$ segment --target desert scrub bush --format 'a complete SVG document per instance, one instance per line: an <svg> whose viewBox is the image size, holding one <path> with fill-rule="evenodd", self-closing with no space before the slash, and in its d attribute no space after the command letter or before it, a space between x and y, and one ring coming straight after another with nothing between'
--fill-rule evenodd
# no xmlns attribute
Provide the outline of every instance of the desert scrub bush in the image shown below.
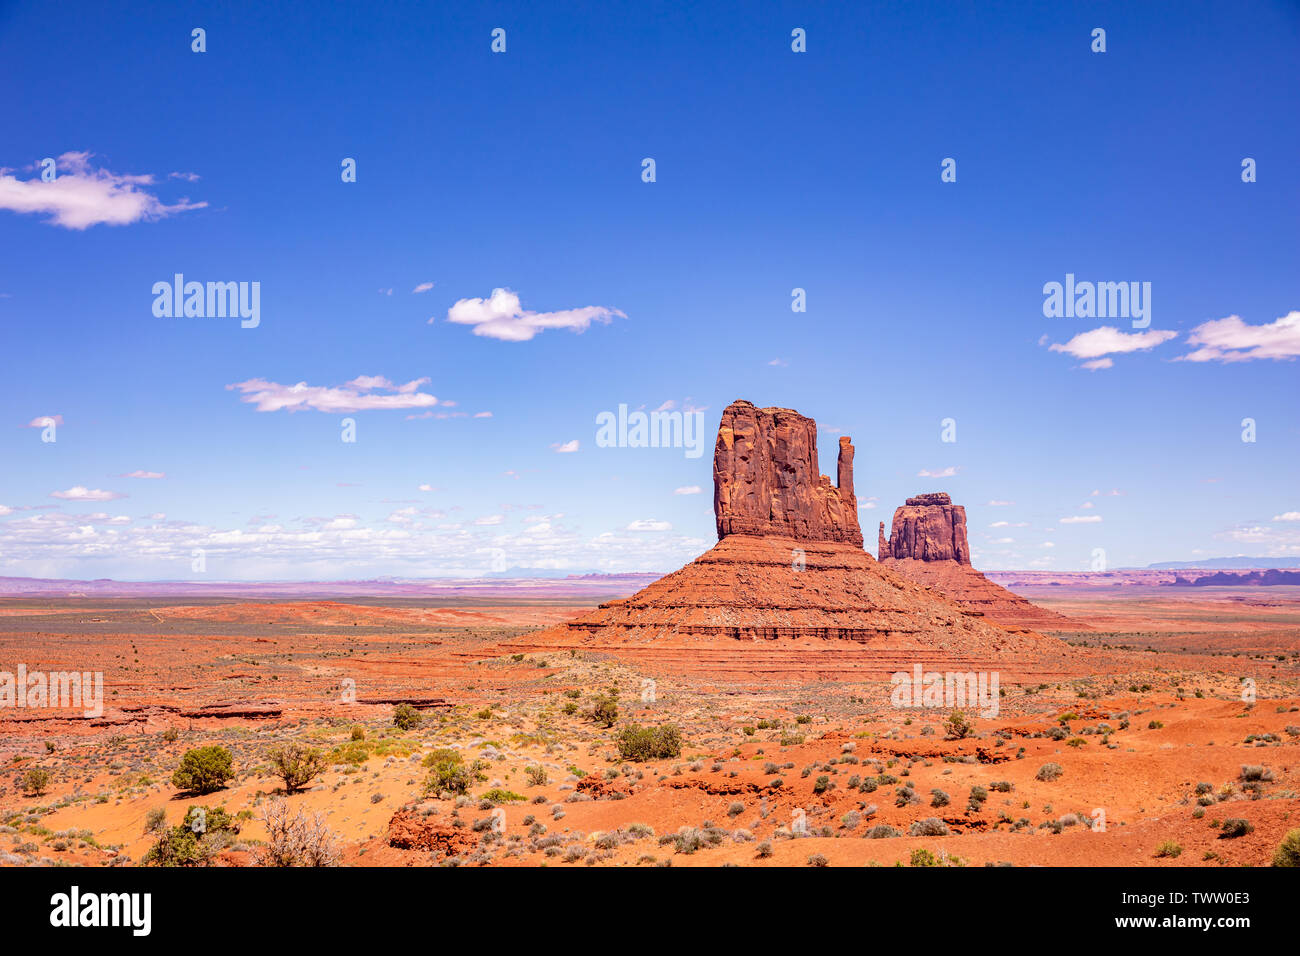
<svg viewBox="0 0 1300 956"><path fill-rule="evenodd" d="M1036 779L1046 782L1052 782L1060 778L1064 772L1063 768L1058 763L1050 762L1040 767L1036 775Z"/></svg>
<svg viewBox="0 0 1300 956"><path fill-rule="evenodd" d="M147 831L155 836L155 841L142 857L142 865L166 867L208 865L217 852L230 844L239 827L223 806L213 807L190 806L180 824L170 828L166 826L165 811L158 807L147 816Z"/></svg>
<svg viewBox="0 0 1300 956"><path fill-rule="evenodd" d="M172 776L172 785L183 791L207 794L223 788L228 781L233 778L233 758L229 750L219 745L210 745L189 750L183 755L180 765Z"/></svg>
<svg viewBox="0 0 1300 956"><path fill-rule="evenodd" d="M467 766L459 752L448 748L441 748L432 751L425 757L422 763L430 771L424 784L424 793L436 796L444 792L456 795L465 795L474 781L483 776L477 762L471 766Z"/></svg>
<svg viewBox="0 0 1300 956"><path fill-rule="evenodd" d="M909 836L941 836L948 835L950 831L946 823L938 818L932 817L913 822L909 830Z"/></svg>
<svg viewBox="0 0 1300 956"><path fill-rule="evenodd" d="M48 788L51 778L49 771L39 767L33 767L26 771L20 778L19 785L25 795L34 797L43 795Z"/></svg>
<svg viewBox="0 0 1300 956"><path fill-rule="evenodd" d="M807 865L817 867L825 867L829 864L827 858L821 854L812 854L807 859Z"/></svg>
<svg viewBox="0 0 1300 956"><path fill-rule="evenodd" d="M615 741L620 756L624 759L639 762L658 759L668 759L681 756L681 740L680 729L674 724L667 724L657 727L643 727L634 723L621 728Z"/></svg>
<svg viewBox="0 0 1300 956"><path fill-rule="evenodd" d="M163 731L161 736L164 741L169 743L174 742L179 738L179 731L174 727L168 727Z"/></svg>
<svg viewBox="0 0 1300 956"><path fill-rule="evenodd" d="M350 732L350 739L353 741L361 741L365 739L365 731L363 727L359 725L353 725Z"/></svg>
<svg viewBox="0 0 1300 956"><path fill-rule="evenodd" d="M528 782L528 786L544 786L548 781L548 777L546 769L539 765L530 765L525 768L525 772Z"/></svg>
<svg viewBox="0 0 1300 956"><path fill-rule="evenodd" d="M1223 822L1221 827L1220 838L1227 839L1240 837L1253 832L1254 828L1253 824L1246 820L1241 818L1229 818Z"/></svg>
<svg viewBox="0 0 1300 956"><path fill-rule="evenodd" d="M958 740L968 737L974 730L973 722L968 719L962 711L956 709L946 718L944 726L946 739Z"/></svg>
<svg viewBox="0 0 1300 956"><path fill-rule="evenodd" d="M934 789L930 791L932 795L931 808L937 808L946 806L950 803L950 799L947 793L939 789Z"/></svg>
<svg viewBox="0 0 1300 956"><path fill-rule="evenodd" d="M267 757L274 772L283 781L286 793L292 794L301 789L322 772L326 766L326 759L321 750L294 743L287 743L272 750Z"/></svg>
<svg viewBox="0 0 1300 956"><path fill-rule="evenodd" d="M341 854L322 814L305 812L302 808L291 814L287 802L277 799L269 805L263 815L268 838L258 858L259 865L281 867L328 867L338 865Z"/></svg>
<svg viewBox="0 0 1300 956"><path fill-rule="evenodd" d="M1292 829L1287 833L1275 852L1271 862L1273 867L1300 867L1300 829Z"/></svg>
<svg viewBox="0 0 1300 956"><path fill-rule="evenodd" d="M819 775L814 783L813 792L819 794L826 792L832 786L828 775Z"/></svg>
<svg viewBox="0 0 1300 956"><path fill-rule="evenodd" d="M499 788L493 788L483 794L483 799L493 804L517 802L525 802L527 798L515 792Z"/></svg>
<svg viewBox="0 0 1300 956"><path fill-rule="evenodd" d="M740 801L734 801L729 804L727 811L728 816L734 817L739 815L744 812L744 804Z"/></svg>
<svg viewBox="0 0 1300 956"><path fill-rule="evenodd" d="M1271 769L1258 765L1242 765L1240 772L1240 779L1245 782L1268 782L1273 780L1274 776Z"/></svg>
<svg viewBox="0 0 1300 956"><path fill-rule="evenodd" d="M881 839L899 837L903 835L902 831L888 824L879 824L866 831L864 837L868 839Z"/></svg>
<svg viewBox="0 0 1300 956"><path fill-rule="evenodd" d="M599 695L594 699L592 707L586 716L599 725L607 728L612 727L618 718L617 700L613 697L604 695Z"/></svg>
<svg viewBox="0 0 1300 956"><path fill-rule="evenodd" d="M1177 858L1183 851L1183 846L1174 841L1170 840L1164 840L1157 848L1154 855L1157 858Z"/></svg>
<svg viewBox="0 0 1300 956"><path fill-rule="evenodd" d="M773 849L771 840L763 840L757 844L755 854L757 858L770 858L773 854Z"/></svg>
<svg viewBox="0 0 1300 956"><path fill-rule="evenodd" d="M393 717L394 726L403 731L407 731L418 727L423 721L423 716L418 709L408 703L400 703L394 706Z"/></svg>

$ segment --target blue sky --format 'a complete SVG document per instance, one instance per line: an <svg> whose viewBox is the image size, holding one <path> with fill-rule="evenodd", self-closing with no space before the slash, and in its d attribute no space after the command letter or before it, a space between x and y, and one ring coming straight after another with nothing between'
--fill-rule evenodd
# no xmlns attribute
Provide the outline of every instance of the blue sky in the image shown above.
<svg viewBox="0 0 1300 956"><path fill-rule="evenodd" d="M1082 570L1100 547L1112 567L1226 554L1300 555L1300 269L1299 7L1294 3L886 4L400 4L356 6L67 3L53 19L46 4L1 3L0 314L5 339L0 411L0 575L189 579L196 548L211 579L301 579L674 569L713 544L711 442L721 410L734 398L799 409L822 425L822 471L832 475L837 436L852 435L865 537L910 494L944 490L966 506L977 567ZM707 451L595 447L598 413L667 404L704 414ZM189 280L260 283L260 320L154 316L152 286L180 272ZM1121 319L1045 317L1043 285L1081 280L1151 283L1150 328ZM484 306L495 289L511 290L526 313L479 324ZM42 158L57 157L58 180L41 183ZM941 183L941 160L956 159L957 182ZM341 182L343 158L357 160L357 182ZM955 418L957 442L941 442L942 419ZM1241 182L1244 157L1257 161L1257 182ZM806 30L807 53L791 51L793 28ZM793 288L806 289L807 312L791 311ZM206 30L206 53L191 52L193 28ZM53 443L32 421L58 417ZM490 51L495 27L506 30L506 53ZM341 441L343 418L356 419L356 442ZM1091 52L1095 27L1106 29L1106 53ZM1242 419L1255 419L1256 441L1242 442ZM654 158L656 182L642 181L643 158Z"/></svg>

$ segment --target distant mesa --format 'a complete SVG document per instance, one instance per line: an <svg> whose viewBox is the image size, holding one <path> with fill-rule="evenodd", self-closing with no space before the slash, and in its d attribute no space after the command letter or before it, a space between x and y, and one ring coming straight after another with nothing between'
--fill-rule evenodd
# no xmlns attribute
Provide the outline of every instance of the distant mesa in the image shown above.
<svg viewBox="0 0 1300 956"><path fill-rule="evenodd" d="M888 539L881 521L878 533L878 560L913 581L941 592L967 611L980 613L1003 626L1056 630L1088 630L1086 625L1041 607L990 581L971 565L965 509L953 503L947 493L929 493L907 498L904 505L895 510Z"/></svg>
<svg viewBox="0 0 1300 956"><path fill-rule="evenodd" d="M629 659L643 657L659 668L707 669L721 679L879 679L920 662L961 664L963 670L998 668L1005 675L1065 675L1083 670L1073 649L1024 626L1003 627L985 618L983 609L969 609L875 561L863 548L853 484L853 446L849 437L840 438L836 485L818 471L816 421L787 408L757 408L748 401L735 401L722 412L714 458L714 502L719 543L699 558L625 599L609 601L571 621L512 640L503 647L513 651L551 649L609 650ZM929 511L917 515L914 533L900 529L900 543L921 541L921 554L959 553L968 562L963 511L943 497L908 508L939 509L960 518L960 550L954 544L954 517L943 527ZM947 553L938 544L945 533ZM924 543L933 531L934 546Z"/></svg>
<svg viewBox="0 0 1300 956"><path fill-rule="evenodd" d="M952 504L950 496L945 493L929 493L907 498L903 507L896 509L889 538L885 539L883 521L880 525L878 557L881 561L889 558L925 561L953 561L966 566L971 564L964 507Z"/></svg>

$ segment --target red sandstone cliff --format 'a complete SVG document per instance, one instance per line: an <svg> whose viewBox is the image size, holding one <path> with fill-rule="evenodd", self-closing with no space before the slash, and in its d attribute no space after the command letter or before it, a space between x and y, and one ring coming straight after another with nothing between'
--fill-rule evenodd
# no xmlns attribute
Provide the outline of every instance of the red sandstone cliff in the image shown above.
<svg viewBox="0 0 1300 956"><path fill-rule="evenodd" d="M811 541L832 541L863 545L853 485L853 447L848 437L839 438L838 487L819 471L816 421L785 408L756 408L752 403L742 400L731 403L723 412L715 448L714 471L714 508L719 539L734 534L783 537Z"/></svg>
<svg viewBox="0 0 1300 956"><path fill-rule="evenodd" d="M924 561L952 560L965 565L971 565L964 507L951 504L950 495L945 493L922 494L907 499L904 506L895 510L889 541L884 540L882 522L879 537L878 559L914 559Z"/></svg>

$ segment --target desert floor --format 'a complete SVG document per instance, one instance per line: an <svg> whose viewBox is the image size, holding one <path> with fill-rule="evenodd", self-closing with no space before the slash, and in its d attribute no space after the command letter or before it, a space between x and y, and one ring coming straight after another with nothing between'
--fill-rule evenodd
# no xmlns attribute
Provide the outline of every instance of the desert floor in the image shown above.
<svg viewBox="0 0 1300 956"><path fill-rule="evenodd" d="M0 599L0 671L103 671L106 702L102 716L39 708L0 709L0 864L138 865L153 842L145 820L158 807L175 826L191 805L225 806L239 827L215 846L215 865L249 865L261 858L265 811L277 799L321 814L348 865L905 865L931 862L972 865L1266 866L1287 832L1300 826L1300 589L1048 588L1025 595L1093 628L1060 636L1083 661L1078 674L1050 681L1003 679L997 715L973 713L969 735L947 740L948 708L894 708L887 679L825 680L834 647L678 647L658 661L651 647L629 655L577 648L530 649L527 635L584 610L557 604L477 606L407 600L312 601ZM218 743L233 753L235 778L206 797L180 793L170 780L185 750ZM327 768L301 792L285 796L267 761L270 750L285 741L312 745L327 753ZM615 737L628 722L681 728L680 756L644 761L621 759ZM439 748L456 749L477 770L467 795L424 794L425 756ZM417 703L422 724L405 732L393 726L394 701ZM587 716L598 696L615 698L618 716L609 728ZM779 651L782 667L736 668L736 653L771 657ZM51 775L44 793L24 793L21 779L35 766ZM803 671L796 665L805 651L821 663Z"/></svg>

